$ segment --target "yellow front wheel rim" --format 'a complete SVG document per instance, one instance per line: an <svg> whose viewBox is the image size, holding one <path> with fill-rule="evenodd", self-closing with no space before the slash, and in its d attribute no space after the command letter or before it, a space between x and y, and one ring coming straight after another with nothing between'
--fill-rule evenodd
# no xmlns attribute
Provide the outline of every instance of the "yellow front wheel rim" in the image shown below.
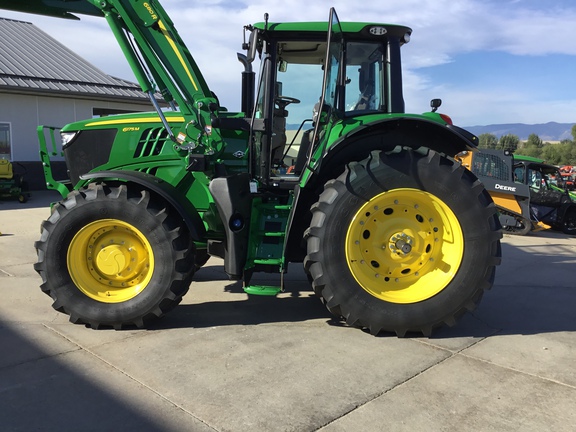
<svg viewBox="0 0 576 432"><path fill-rule="evenodd" d="M67 264L70 276L80 291L89 297L100 302L109 303L120 303L134 298L144 290L152 277L154 266L154 256L152 248L145 236L132 225L116 219L104 219L87 224L75 235L70 244L67 256Z"/></svg>
<svg viewBox="0 0 576 432"><path fill-rule="evenodd" d="M346 260L351 273L360 286L372 296L388 302L404 304L414 303L428 299L442 291L453 279L461 264L464 248L464 239L461 227L453 211L441 200L432 194L417 189L403 188L378 194L360 208L353 217L346 234Z"/></svg>

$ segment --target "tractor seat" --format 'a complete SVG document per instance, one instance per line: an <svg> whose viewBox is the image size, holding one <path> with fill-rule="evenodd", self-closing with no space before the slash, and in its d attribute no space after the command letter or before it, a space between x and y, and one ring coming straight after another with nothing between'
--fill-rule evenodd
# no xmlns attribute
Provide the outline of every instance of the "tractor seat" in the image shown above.
<svg viewBox="0 0 576 432"><path fill-rule="evenodd" d="M11 162L5 159L0 159L0 179L12 179L14 175L13 173L13 169L12 164Z"/></svg>

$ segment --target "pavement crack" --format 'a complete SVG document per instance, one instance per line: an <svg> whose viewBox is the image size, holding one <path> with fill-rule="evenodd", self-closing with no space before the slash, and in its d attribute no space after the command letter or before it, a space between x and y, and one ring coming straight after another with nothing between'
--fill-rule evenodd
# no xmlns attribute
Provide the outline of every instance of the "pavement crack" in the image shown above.
<svg viewBox="0 0 576 432"><path fill-rule="evenodd" d="M123 375L129 379L140 385L159 397L161 399L167 402L209 428L215 432L219 432L219 430L215 428L177 402L171 399L139 379L131 375L111 362L107 360L89 348L80 344L53 328L45 325L44 326L75 345L81 350L89 354L95 358Z"/></svg>
<svg viewBox="0 0 576 432"><path fill-rule="evenodd" d="M493 362L464 353L459 353L461 356L500 368L524 375L540 379L545 381L563 386L572 389L576 389L576 385L572 385L567 383L537 374L521 370Z"/></svg>
<svg viewBox="0 0 576 432"><path fill-rule="evenodd" d="M8 272L2 269L0 269L0 276L3 276L14 277L15 275Z"/></svg>
<svg viewBox="0 0 576 432"><path fill-rule="evenodd" d="M440 365L458 355L460 355L460 352L453 352L435 345L436 348L446 351L451 354L447 356L447 357L432 364L416 373L410 377L383 391L374 394L370 399L358 404L354 407L328 422L315 429L315 431L319 431L329 425L365 406L384 395L393 391L405 385L426 372Z"/></svg>

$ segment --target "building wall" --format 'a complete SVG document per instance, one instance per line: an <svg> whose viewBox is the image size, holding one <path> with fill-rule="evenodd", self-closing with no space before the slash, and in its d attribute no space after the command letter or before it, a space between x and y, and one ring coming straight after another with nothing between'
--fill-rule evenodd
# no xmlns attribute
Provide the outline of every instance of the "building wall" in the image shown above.
<svg viewBox="0 0 576 432"><path fill-rule="evenodd" d="M39 160L38 151L38 140L36 131L37 125L44 125L61 127L68 123L93 117L93 108L100 108L131 111L153 111L153 106L148 103L119 102L93 99L75 99L67 97L55 97L5 93L0 93L0 124L10 124L11 134L11 160L15 162L34 162Z"/></svg>

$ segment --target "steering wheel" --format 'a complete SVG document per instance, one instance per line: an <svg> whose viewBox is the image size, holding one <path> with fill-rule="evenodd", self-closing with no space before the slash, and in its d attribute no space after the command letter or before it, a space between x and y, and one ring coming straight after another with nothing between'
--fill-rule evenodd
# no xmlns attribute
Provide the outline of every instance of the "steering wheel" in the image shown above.
<svg viewBox="0 0 576 432"><path fill-rule="evenodd" d="M301 102L300 100L292 97L284 96L276 96L275 101L279 106L282 109L286 107L288 105L292 103L297 104Z"/></svg>

